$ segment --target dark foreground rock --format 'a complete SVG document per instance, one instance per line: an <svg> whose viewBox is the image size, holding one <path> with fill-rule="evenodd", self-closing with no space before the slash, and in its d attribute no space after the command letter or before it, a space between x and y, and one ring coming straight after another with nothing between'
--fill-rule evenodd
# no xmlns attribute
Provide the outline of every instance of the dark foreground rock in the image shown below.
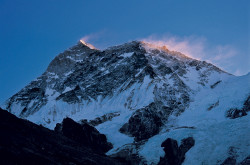
<svg viewBox="0 0 250 165"><path fill-rule="evenodd" d="M97 153L89 147L85 147L81 144L55 132L41 126L36 125L28 121L18 118L4 110L0 109L0 164L9 165L15 164L16 165L24 164L27 165L31 164L42 165L48 164L52 165L57 164L63 165L66 164L79 165L77 164L86 165L116 165L123 164L118 161L114 159L108 157L103 154Z"/></svg>
<svg viewBox="0 0 250 165"><path fill-rule="evenodd" d="M158 165L180 165L184 162L185 158L185 154L190 148L194 146L195 142L193 138L192 137L188 137L188 138L182 140L181 144L178 148L178 144L177 141L170 138L166 139L162 144L161 147L164 147L165 155L162 159L162 156Z"/></svg>
<svg viewBox="0 0 250 165"><path fill-rule="evenodd" d="M106 152L112 148L112 144L108 142L106 137L104 134L100 134L98 130L95 128L86 123L82 122L84 123L80 124L69 118L65 118L62 123L63 124L57 124L55 131L73 140L78 142L84 146L91 148L95 151L100 153L104 153Z"/></svg>

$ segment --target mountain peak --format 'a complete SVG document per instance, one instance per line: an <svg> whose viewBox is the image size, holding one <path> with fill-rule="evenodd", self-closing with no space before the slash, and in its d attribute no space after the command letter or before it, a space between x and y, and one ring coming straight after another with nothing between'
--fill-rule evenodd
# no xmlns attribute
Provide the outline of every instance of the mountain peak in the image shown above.
<svg viewBox="0 0 250 165"><path fill-rule="evenodd" d="M161 54L178 58L178 59L187 60L194 59L180 52L168 49L167 45L155 43L156 42L149 42L141 40L135 40L133 41L127 42L123 44L110 47L105 50L105 51L110 52L138 52L138 51L142 53L154 55Z"/></svg>
<svg viewBox="0 0 250 165"><path fill-rule="evenodd" d="M90 48L91 49L96 49L92 44L88 43L81 39L82 40L79 40L78 44L81 44Z"/></svg>
<svg viewBox="0 0 250 165"><path fill-rule="evenodd" d="M190 58L178 52L170 50L159 42L132 41L102 50L98 50L81 39L77 44L61 53L52 61L44 74L33 81L4 103L3 108L19 117L24 118L52 129L67 116L81 123L88 123L96 126L101 133L106 135L109 142L113 144L114 148L106 154L113 155L129 152L143 159L148 164L156 164L160 157L158 148L167 137L174 135L178 140L188 133L194 136L196 149L192 151L192 158L188 153L186 161L196 160L196 163L189 162L185 164L201 164L198 160L204 159L205 164L215 164L222 161L233 148L238 148L238 139L243 139L239 153L244 153L249 145L248 134L243 131L249 120L249 113L247 116L248 106L249 89L248 81L249 75L237 78L206 62ZM220 157L209 157L218 144L222 148ZM204 145L208 145L209 152L203 152L201 156L198 151L203 151ZM216 136L209 136L219 132L222 139ZM250 154L246 154L241 156L240 161ZM177 149L184 147L181 143L179 148L176 144ZM234 117L243 118L234 120ZM228 143L223 143L225 138ZM210 137L215 143L211 143Z"/></svg>

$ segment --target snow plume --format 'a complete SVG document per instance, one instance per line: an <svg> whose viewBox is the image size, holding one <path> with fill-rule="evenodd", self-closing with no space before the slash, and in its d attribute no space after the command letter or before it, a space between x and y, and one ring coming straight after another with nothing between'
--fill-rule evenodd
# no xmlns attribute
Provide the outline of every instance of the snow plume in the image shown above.
<svg viewBox="0 0 250 165"><path fill-rule="evenodd" d="M169 50L176 51L180 52L190 57L195 59L202 60L212 63L218 66L223 69L233 72L235 72L234 70L230 70L230 67L235 64L232 64L232 58L236 56L238 52L235 48L229 45L224 45L212 46L208 43L206 38L202 37L191 36L185 37L179 37L171 35L164 35L160 37L157 35L152 35L148 37L140 40L161 46L166 46Z"/></svg>
<svg viewBox="0 0 250 165"><path fill-rule="evenodd" d="M86 35L80 39L86 42L91 42L89 41L98 40L96 39L100 38L100 36L104 33L102 32L95 32L97 33L93 33Z"/></svg>
<svg viewBox="0 0 250 165"><path fill-rule="evenodd" d="M86 40L81 39L80 41L82 44L87 46L92 49L96 49L93 45L86 42L84 41Z"/></svg>
<svg viewBox="0 0 250 165"><path fill-rule="evenodd" d="M93 45L89 44L89 42L94 43L95 43L95 41L99 40L101 36L102 37L104 35L104 31L100 31L100 32L93 33L86 35L80 39L80 42L83 43L83 44L88 46L92 49L96 49Z"/></svg>
<svg viewBox="0 0 250 165"><path fill-rule="evenodd" d="M190 57L197 59L201 59L204 55L204 43L203 39L198 38L200 39L194 38L195 39L187 38L181 38L170 36L172 37L161 37L161 38L154 36L150 36L150 37L143 39L142 40L146 42L152 43L152 44L160 46L164 46L165 45L169 50L173 51L177 51L182 53Z"/></svg>

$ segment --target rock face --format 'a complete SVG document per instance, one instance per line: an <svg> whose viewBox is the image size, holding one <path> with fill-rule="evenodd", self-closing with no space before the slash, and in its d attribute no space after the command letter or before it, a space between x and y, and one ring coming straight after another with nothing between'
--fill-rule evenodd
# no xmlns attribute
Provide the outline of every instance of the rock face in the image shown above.
<svg viewBox="0 0 250 165"><path fill-rule="evenodd" d="M243 110L247 112L250 111L250 96L248 96L248 97L244 103L243 108Z"/></svg>
<svg viewBox="0 0 250 165"><path fill-rule="evenodd" d="M185 159L185 154L189 149L195 145L195 142L193 138L192 137L188 137L190 138L183 139L180 146L178 148L178 145L177 141L170 138L167 139L162 143L161 147L164 147L165 155L162 159L161 157L159 164L158 162L158 165L181 165Z"/></svg>
<svg viewBox="0 0 250 165"><path fill-rule="evenodd" d="M69 118L65 118L62 123L63 124L57 124L56 128L55 126L55 131L81 144L86 147L92 148L95 151L101 153L105 153L112 148L112 144L107 142L107 139L105 135L104 134L100 134L95 128L85 123L80 124Z"/></svg>
<svg viewBox="0 0 250 165"><path fill-rule="evenodd" d="M101 165L99 164L108 165L122 165L123 163L111 158L97 152L92 148L88 146L84 146L76 141L73 140L41 126L36 125L26 120L19 119L5 110L0 109L0 156L1 154L0 164L8 165L29 164L37 164L41 165L48 164L57 164L66 165L70 164L81 165Z"/></svg>
<svg viewBox="0 0 250 165"><path fill-rule="evenodd" d="M142 140L147 139L158 133L159 133L161 127L164 123L167 118L167 114L168 116L172 111L171 112L172 108L165 107L160 103L154 103L154 102L143 108L136 111L130 118L127 124L126 122L120 129L120 132L127 134L131 136L135 137L135 141L139 141ZM164 116L166 117L164 119L163 115Z"/></svg>
<svg viewBox="0 0 250 165"><path fill-rule="evenodd" d="M233 119L244 116L248 115L247 114L245 110L241 110L234 108L229 110L228 109L226 116L227 117Z"/></svg>
<svg viewBox="0 0 250 165"><path fill-rule="evenodd" d="M250 111L250 95L246 100L243 105L243 108L241 109L233 108L228 110L226 114L226 117L233 119L244 116L246 116L248 111Z"/></svg>

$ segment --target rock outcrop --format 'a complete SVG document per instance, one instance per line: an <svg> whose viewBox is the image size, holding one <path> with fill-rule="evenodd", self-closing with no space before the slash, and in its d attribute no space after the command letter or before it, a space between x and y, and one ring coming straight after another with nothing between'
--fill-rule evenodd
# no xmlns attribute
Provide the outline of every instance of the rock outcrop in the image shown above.
<svg viewBox="0 0 250 165"><path fill-rule="evenodd" d="M178 148L178 144L177 141L170 138L166 139L162 144L161 147L164 147L165 155L162 159L161 157L159 164L158 162L158 165L181 165L185 159L185 155L187 151L195 145L195 142L193 138L192 137L188 137L190 138L183 139L180 146Z"/></svg>
<svg viewBox="0 0 250 165"><path fill-rule="evenodd" d="M245 102L244 101L243 108L241 109L233 108L228 110L226 113L226 117L231 118L229 119L234 119L239 117L246 116L248 111L250 111L250 96L248 96L248 97Z"/></svg>
<svg viewBox="0 0 250 165"><path fill-rule="evenodd" d="M80 123L83 123L81 124L87 123L92 126L98 126L98 125L103 123L107 121L111 121L114 117L116 117L120 115L118 112L114 112L112 113L108 113L102 116L96 118L89 121L86 119L81 120Z"/></svg>
<svg viewBox="0 0 250 165"><path fill-rule="evenodd" d="M136 111L130 118L127 124L126 122L120 129L120 132L127 134L131 136L135 137L135 141L138 141L147 139L158 133L159 133L161 127L166 120L168 115L172 112L172 109L164 106L159 102L156 103L154 102L143 108Z"/></svg>
<svg viewBox="0 0 250 165"><path fill-rule="evenodd" d="M84 123L80 124L69 118L65 118L62 123L63 124L57 124L57 126L55 128L55 132L60 133L65 136L81 144L82 144L82 146L88 147L92 149L97 152L101 153L105 153L112 148L112 144L108 142L106 137L104 134L100 134L98 130L92 126L88 125L90 124Z"/></svg>

